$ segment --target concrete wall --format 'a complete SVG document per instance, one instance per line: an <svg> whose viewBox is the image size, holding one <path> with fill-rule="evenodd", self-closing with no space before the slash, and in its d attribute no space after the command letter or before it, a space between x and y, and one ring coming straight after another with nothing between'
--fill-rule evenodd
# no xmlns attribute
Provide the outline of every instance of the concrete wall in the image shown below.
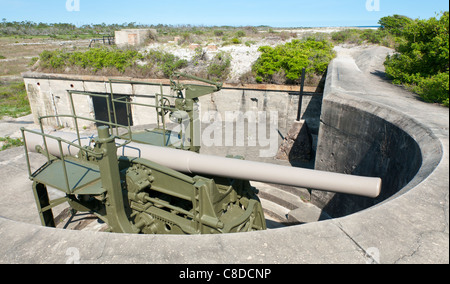
<svg viewBox="0 0 450 284"><path fill-rule="evenodd" d="M115 39L116 45L120 47L127 46L135 46L139 45L144 44L151 34L156 35L157 31L154 29L123 29L125 30L116 31L115 34Z"/></svg>
<svg viewBox="0 0 450 284"><path fill-rule="evenodd" d="M253 112L264 111L269 112L274 111L278 112L278 129L281 137L286 135L297 115L298 103L298 93L277 90L273 91L248 89L225 88L219 92L209 95L200 98L200 112L201 116L208 112L217 111L225 121L227 111ZM92 76L79 76L35 73L25 73L23 75L35 121L42 115L72 114L68 90L90 92L95 92L100 94L107 95L111 93L111 88L107 78ZM112 83L113 93L129 96L133 102L155 105L155 94L162 92L159 85L155 86L124 83ZM318 133L320 112L322 99L321 95L308 95L303 98L301 117L306 120L313 135ZM134 126L154 124L157 122L157 116L154 108L132 105L131 113ZM93 102L90 96L74 94L73 98L77 115L94 119L95 115ZM53 119L47 120L43 123L56 127L62 127L75 128L73 119L67 118L60 118L59 120ZM95 125L91 122L79 120L80 127L91 128ZM163 94L170 95L170 87L165 81L161 81L163 85ZM149 80L133 80L135 81L152 82Z"/></svg>
<svg viewBox="0 0 450 284"><path fill-rule="evenodd" d="M402 113L375 103L368 103L352 95L348 95L340 92L339 71L335 68L336 63L332 63L329 68L336 69L328 76L323 101L315 169L364 176L382 177L383 182L382 193L378 198L374 199L314 191L311 196L312 202L334 217L342 217L362 210L378 204L406 192L419 183L437 166L439 159L442 154L442 147L438 139L431 134L429 129L411 117L406 116Z"/></svg>

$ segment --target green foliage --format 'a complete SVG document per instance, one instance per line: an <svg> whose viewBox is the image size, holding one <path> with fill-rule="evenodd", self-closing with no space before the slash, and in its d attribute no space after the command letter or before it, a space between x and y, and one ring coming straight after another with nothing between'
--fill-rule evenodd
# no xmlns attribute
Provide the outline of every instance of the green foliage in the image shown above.
<svg viewBox="0 0 450 284"><path fill-rule="evenodd" d="M389 47L393 47L397 41L397 37L386 30L380 29L348 29L341 31L331 33L331 38L335 43L339 43L357 44L359 45L365 43L377 44Z"/></svg>
<svg viewBox="0 0 450 284"><path fill-rule="evenodd" d="M0 54L0 61L2 59L6 59L6 57Z"/></svg>
<svg viewBox="0 0 450 284"><path fill-rule="evenodd" d="M19 138L15 139L17 138L4 137L6 138L0 137L0 144L1 146L0 151L2 151L15 147L19 147L24 145L23 140Z"/></svg>
<svg viewBox="0 0 450 284"><path fill-rule="evenodd" d="M185 60L180 59L176 56L172 54L162 51L152 50L147 53L145 57L149 64L156 65L158 69L162 71L164 75L168 78L172 75L173 72L177 70L187 66L188 62Z"/></svg>
<svg viewBox="0 0 450 284"><path fill-rule="evenodd" d="M345 30L334 32L331 34L331 38L334 42L339 43L349 43L358 44L362 43L362 41L361 37L362 31L357 29L345 29Z"/></svg>
<svg viewBox="0 0 450 284"><path fill-rule="evenodd" d="M279 77L281 73L284 75L287 83L298 83L302 73L302 69L306 68L307 74L311 74L324 75L329 63L335 56L333 49L333 44L328 41L324 40L317 41L313 39L305 40L294 40L284 45L280 45L273 48L269 46L263 46L258 49L262 54L252 67L254 73L256 73L256 82L275 83L275 77Z"/></svg>
<svg viewBox="0 0 450 284"><path fill-rule="evenodd" d="M246 35L246 33L244 31L240 30L236 32L236 37L240 38L241 37L245 37Z"/></svg>
<svg viewBox="0 0 450 284"><path fill-rule="evenodd" d="M124 72L126 68L135 65L136 60L144 58L136 50L126 50L102 48L92 48L85 52L67 52L63 50L45 51L40 54L40 67L45 69L50 68L56 70L60 70L63 68L73 66L78 66L84 69L90 69L95 72L107 67L115 68L120 72Z"/></svg>
<svg viewBox="0 0 450 284"><path fill-rule="evenodd" d="M399 15L394 15L392 16L384 17L380 19L378 23L381 25L380 30L385 31L386 31L391 34L398 36L402 35L405 28L406 27L414 21L410 18L405 16Z"/></svg>
<svg viewBox="0 0 450 284"><path fill-rule="evenodd" d="M240 39L238 38L233 38L232 40L231 38L231 43L234 44L241 44L242 43Z"/></svg>
<svg viewBox="0 0 450 284"><path fill-rule="evenodd" d="M45 51L40 54L40 68L45 70L62 71L67 67L78 67L95 73L106 68L112 68L117 70L118 72L123 73L130 67L137 67L136 69L154 68L160 70L167 79L174 71L187 66L187 60L181 60L172 54L161 51L150 51L144 55L140 53L136 50L130 49L123 50L119 49L99 48L92 48L85 52L68 52L63 50ZM137 61L145 62L143 66L138 66Z"/></svg>
<svg viewBox="0 0 450 284"><path fill-rule="evenodd" d="M130 23L106 25L105 23L99 24L84 25L79 27L68 23L37 23L29 21L25 21L19 22L15 21L9 22L4 19L4 21L0 22L0 36L48 36L55 39L65 39L88 38L97 37L100 35L109 35L114 34L114 31L124 29L143 28L149 26L142 25L138 25L135 23Z"/></svg>
<svg viewBox="0 0 450 284"><path fill-rule="evenodd" d="M412 21L402 28L402 35L404 40L396 49L397 53L387 57L385 64L387 74L392 78L394 83L399 84L403 84L419 94L425 101L443 104L448 106L449 92L449 86L448 82L449 74L449 12L444 12L439 19L435 18L431 18L427 20L418 20Z"/></svg>
<svg viewBox="0 0 450 284"><path fill-rule="evenodd" d="M0 119L4 116L9 116L14 118L29 114L31 113L31 109L29 103L26 90L23 81L14 82L10 82L0 81Z"/></svg>
<svg viewBox="0 0 450 284"><path fill-rule="evenodd" d="M442 104L448 107L449 105L449 71L440 73L436 75L432 75L432 76L418 79L417 86L413 87L413 91L421 95L424 100L432 103L437 102Z"/></svg>
<svg viewBox="0 0 450 284"><path fill-rule="evenodd" d="M230 54L222 51L222 52L217 53L216 55L210 63L207 68L207 73L208 79L212 80L223 81L227 79L230 73L231 69L231 59L232 59Z"/></svg>

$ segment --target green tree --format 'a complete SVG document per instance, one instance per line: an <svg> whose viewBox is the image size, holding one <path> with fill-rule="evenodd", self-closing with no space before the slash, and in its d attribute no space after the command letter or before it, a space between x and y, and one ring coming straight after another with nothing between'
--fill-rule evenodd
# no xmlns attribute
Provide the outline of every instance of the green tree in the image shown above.
<svg viewBox="0 0 450 284"><path fill-rule="evenodd" d="M402 36L404 28L413 22L415 21L410 18L405 16L399 15L394 15L392 16L384 17L379 20L380 28L381 30L385 30L392 34L393 34L397 36Z"/></svg>
<svg viewBox="0 0 450 284"><path fill-rule="evenodd" d="M443 12L439 20L434 17L427 20L416 20L409 23L403 28L402 33L404 40L396 49L397 53L392 56L388 56L385 63L386 69L386 73L393 79L395 84L403 84L415 91L426 101L440 103L448 106L449 94L448 80L449 76L449 12Z"/></svg>

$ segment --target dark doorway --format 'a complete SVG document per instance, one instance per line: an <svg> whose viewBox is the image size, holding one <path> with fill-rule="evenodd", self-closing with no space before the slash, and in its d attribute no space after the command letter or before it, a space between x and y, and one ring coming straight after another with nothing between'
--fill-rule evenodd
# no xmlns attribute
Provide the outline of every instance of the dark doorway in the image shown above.
<svg viewBox="0 0 450 284"><path fill-rule="evenodd" d="M115 124L114 112L114 108L115 108L117 124L125 126L133 126L133 122L132 117L131 108L129 109L129 113L127 113L127 104L124 102L129 102L130 98L128 95L114 94L114 99L117 100L114 104L113 108L111 97L111 94L99 93L101 95L106 95L109 97L107 99L104 97L91 96L93 103L95 115L96 120L105 122L106 123L96 122L97 127L100 126L106 125L107 122L109 122L108 107L109 102L110 110L111 122Z"/></svg>

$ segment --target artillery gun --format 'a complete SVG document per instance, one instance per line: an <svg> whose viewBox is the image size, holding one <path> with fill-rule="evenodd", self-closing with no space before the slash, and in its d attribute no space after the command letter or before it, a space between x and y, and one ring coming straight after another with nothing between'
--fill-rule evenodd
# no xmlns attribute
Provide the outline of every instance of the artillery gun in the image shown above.
<svg viewBox="0 0 450 284"><path fill-rule="evenodd" d="M74 211L93 213L107 224L110 232L123 233L166 234L205 234L247 232L267 228L257 189L251 186L250 181L257 181L366 196L374 198L380 194L381 179L346 175L246 161L239 157L218 157L199 154L197 146L190 141L188 147L157 145L138 139L130 127L103 120L96 136L82 136L78 128L78 120L98 121L76 115L70 93L73 115L58 115L58 117L74 118L76 133L55 132L50 135L44 132L42 120L57 116L46 116L39 118L41 131L21 129L23 137L29 176L33 183L33 191L42 225L50 227L56 227L52 208L67 202ZM192 122L196 119L193 106L199 96L220 90L221 84L200 87L172 83L172 88L177 91L177 107L155 105L162 118L170 112L185 112ZM40 153L48 159L39 169L31 171L29 151ZM50 200L47 187L54 188L65 193L64 197ZM125 134L118 133L125 128ZM187 95L181 94L184 89ZM162 133L166 137L166 129Z"/></svg>

